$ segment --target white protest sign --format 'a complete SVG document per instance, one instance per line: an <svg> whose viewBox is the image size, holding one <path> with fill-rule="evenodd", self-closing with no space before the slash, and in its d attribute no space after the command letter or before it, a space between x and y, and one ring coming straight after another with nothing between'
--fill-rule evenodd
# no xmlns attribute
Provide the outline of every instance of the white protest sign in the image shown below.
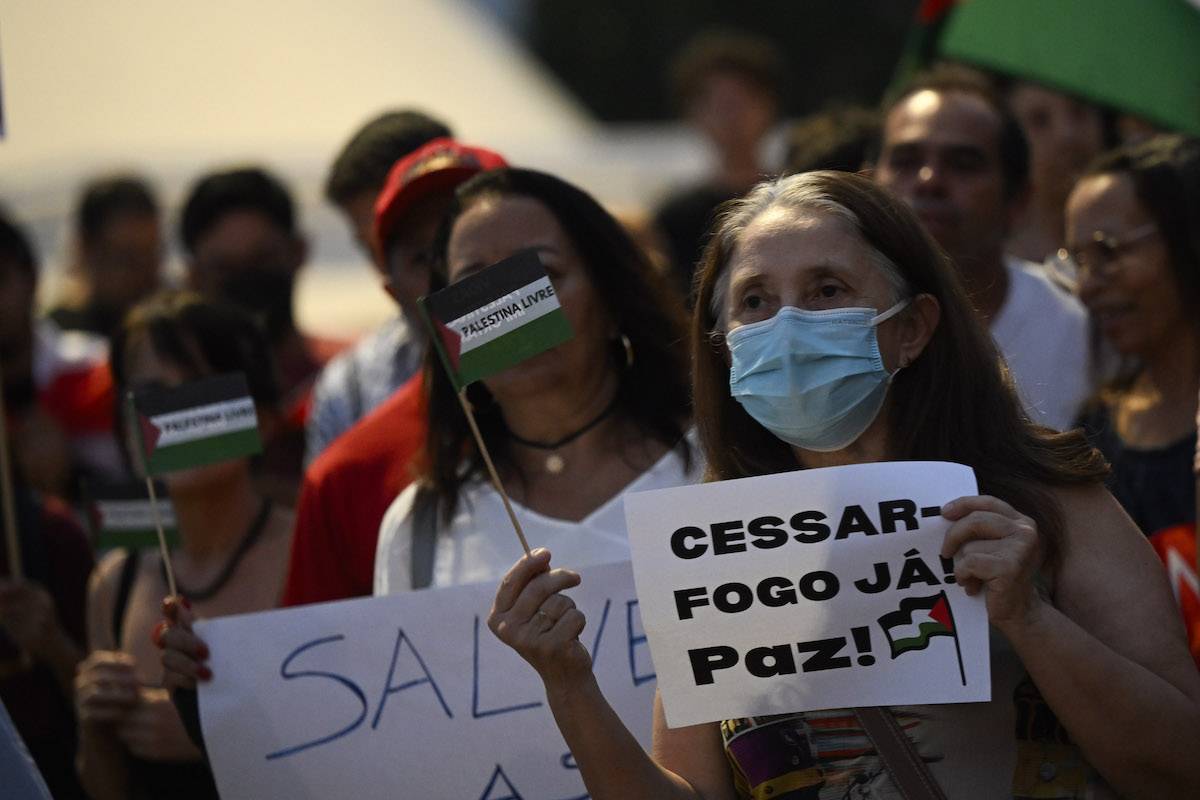
<svg viewBox="0 0 1200 800"><path fill-rule="evenodd" d="M201 719L210 758L222 798L357 799L417 797L459 800L579 800L587 792L545 702L544 689L535 671L492 634L485 622L498 582L294 608L209 620L195 626L210 647L213 679L199 688ZM609 701L645 747L649 745L655 673L641 627L630 565L626 562L581 569L582 585L569 593L589 620L581 639L593 655L595 676Z"/></svg>
<svg viewBox="0 0 1200 800"><path fill-rule="evenodd" d="M674 727L726 719L829 708L980 701L991 699L987 611L982 596L971 598L953 582L952 565L938 556L949 523L939 515L942 503L977 492L973 471L965 466L939 462L896 462L817 469L625 495L625 504L639 600L669 724Z"/></svg>

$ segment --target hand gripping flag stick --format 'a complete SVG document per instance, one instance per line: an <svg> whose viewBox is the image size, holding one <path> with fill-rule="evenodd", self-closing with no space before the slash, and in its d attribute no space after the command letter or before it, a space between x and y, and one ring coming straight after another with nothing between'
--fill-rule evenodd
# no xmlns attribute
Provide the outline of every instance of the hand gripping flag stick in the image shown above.
<svg viewBox="0 0 1200 800"><path fill-rule="evenodd" d="M466 392L469 384L512 367L569 339L573 334L545 269L535 250L525 250L466 277L441 290L421 299L419 303L433 344L453 385L494 487L501 497L506 511L526 555L530 555L530 548L477 424Z"/></svg>

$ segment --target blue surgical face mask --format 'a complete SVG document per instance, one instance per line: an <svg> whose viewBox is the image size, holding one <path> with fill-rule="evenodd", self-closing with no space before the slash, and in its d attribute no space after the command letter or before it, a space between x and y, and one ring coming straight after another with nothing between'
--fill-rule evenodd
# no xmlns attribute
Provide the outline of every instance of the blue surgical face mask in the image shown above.
<svg viewBox="0 0 1200 800"><path fill-rule="evenodd" d="M739 327L726 336L731 356L730 389L747 413L781 440L811 451L835 451L850 445L868 428L880 411L892 376L883 366L876 335L876 326L905 308L910 301L903 300L880 314L868 307L809 311L787 306L770 319Z"/></svg>

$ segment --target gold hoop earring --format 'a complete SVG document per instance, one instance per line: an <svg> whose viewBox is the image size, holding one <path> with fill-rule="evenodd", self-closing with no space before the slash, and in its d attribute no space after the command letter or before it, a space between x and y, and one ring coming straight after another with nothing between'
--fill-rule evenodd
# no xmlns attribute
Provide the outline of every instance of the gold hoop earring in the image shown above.
<svg viewBox="0 0 1200 800"><path fill-rule="evenodd" d="M625 358L625 365L627 369L631 368L634 363L634 350L631 341L626 334L622 333L620 336L620 340L624 350Z"/></svg>

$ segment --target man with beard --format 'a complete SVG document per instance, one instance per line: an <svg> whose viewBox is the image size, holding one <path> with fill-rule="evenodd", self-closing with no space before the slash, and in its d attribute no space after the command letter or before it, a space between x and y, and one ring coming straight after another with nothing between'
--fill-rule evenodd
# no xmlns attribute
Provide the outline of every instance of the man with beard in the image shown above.
<svg viewBox="0 0 1200 800"><path fill-rule="evenodd" d="M280 180L259 167L247 167L212 173L201 178L193 187L182 209L181 237L188 256L186 283L195 291L236 304L256 316L268 335L283 391L283 419L259 419L266 446L261 472L264 491L288 505L294 505L303 457L304 425L307 417L313 381L322 366L338 348L331 343L305 336L297 329L293 314L293 290L298 272L306 260L307 244L297 229L293 200Z"/></svg>
<svg viewBox="0 0 1200 800"><path fill-rule="evenodd" d="M1041 267L1005 254L1005 243L1012 226L1028 199L1029 149L1016 119L982 76L960 68L942 68L920 77L885 112L876 180L908 202L926 228L954 263L979 314L987 323L1033 421L1061 430L1070 426L1090 391L1086 312L1077 299L1053 284Z"/></svg>

